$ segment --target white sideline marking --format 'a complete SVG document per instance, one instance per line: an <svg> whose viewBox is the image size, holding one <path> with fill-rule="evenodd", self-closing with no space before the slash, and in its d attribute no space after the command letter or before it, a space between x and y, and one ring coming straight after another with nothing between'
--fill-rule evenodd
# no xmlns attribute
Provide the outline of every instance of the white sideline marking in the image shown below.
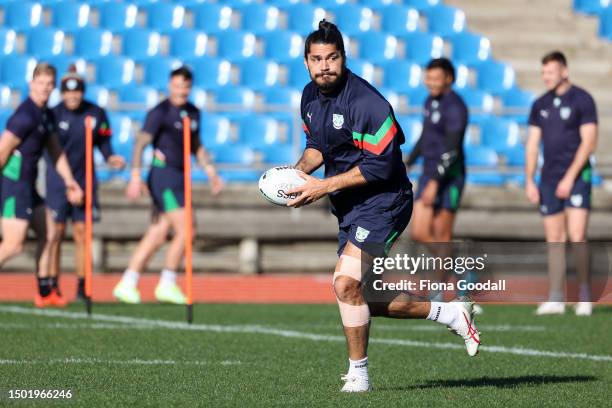
<svg viewBox="0 0 612 408"><path fill-rule="evenodd" d="M208 365L238 365L243 364L239 361L226 360L219 362L197 361L186 361L164 360L155 359L153 360L133 359L127 360L109 360L93 358L78 358L68 357L70 358L43 360L4 360L0 359L0 365L19 365L42 364L102 364L125 365L197 365L201 366Z"/></svg>
<svg viewBox="0 0 612 408"><path fill-rule="evenodd" d="M158 328L174 329L179 330L224 333L242 333L271 335L288 338L306 339L314 341L345 342L345 337L336 335L326 335L290 330L277 329L256 325L227 325L205 324L188 324L184 322L179 322L151 319L144 319L127 316L95 314L91 316L81 313L56 310L43 310L27 308L16 306L0 306L0 312L39 316L59 317L63 318L96 321L115 322L141 326L148 325ZM525 356L578 359L607 362L612 361L612 355L595 355L584 353L572 353L530 349L517 346L481 346L480 350L487 352L510 354ZM401 339L371 338L369 343L415 347L441 349L464 349L464 345L457 343L430 342Z"/></svg>

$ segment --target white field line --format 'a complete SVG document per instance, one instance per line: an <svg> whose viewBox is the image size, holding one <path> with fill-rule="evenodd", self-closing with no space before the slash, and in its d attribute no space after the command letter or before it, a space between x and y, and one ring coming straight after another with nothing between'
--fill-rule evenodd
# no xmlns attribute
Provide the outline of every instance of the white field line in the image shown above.
<svg viewBox="0 0 612 408"><path fill-rule="evenodd" d="M179 330L224 333L239 333L272 335L287 338L305 339L320 342L345 342L345 337L336 335L327 335L289 330L278 329L256 325L227 325L205 324L188 324L184 322L179 322L151 319L144 319L127 316L121 316L97 314L88 317L85 313L70 312L58 310L43 310L27 308L16 306L0 306L0 312L28 315L55 317L71 319L123 323L133 325L149 325L159 328ZM612 361L612 355L595 355L584 353L575 353L541 350L525 348L518 346L488 346L484 345L479 348L484 352L510 354L524 356L537 356L542 357L576 359L608 362ZM465 349L461 342L451 343L418 341L402 339L372 338L369 343L375 344L396 345L401 346L438 349Z"/></svg>
<svg viewBox="0 0 612 408"><path fill-rule="evenodd" d="M227 360L219 362L201 361L187 361L165 360L156 359L152 360L135 359L123 360L112 360L92 358L77 358L69 357L69 358L42 360L30 360L0 359L0 365L21 365L44 364L101 364L124 365L194 365L199 366L222 365L226 366L233 365L238 365L243 364L239 361Z"/></svg>

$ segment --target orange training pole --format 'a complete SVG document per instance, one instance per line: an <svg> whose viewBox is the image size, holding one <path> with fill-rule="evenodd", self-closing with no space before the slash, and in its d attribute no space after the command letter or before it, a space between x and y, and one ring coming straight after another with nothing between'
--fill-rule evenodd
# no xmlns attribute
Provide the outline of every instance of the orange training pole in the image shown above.
<svg viewBox="0 0 612 408"><path fill-rule="evenodd" d="M88 314L91 314L92 304L92 269L93 265L92 256L92 235L93 231L92 224L93 176L93 142L92 119L89 115L85 120L85 127L86 149L85 156L86 171L85 194L85 255L84 259L85 265L85 286L86 308Z"/></svg>
<svg viewBox="0 0 612 408"><path fill-rule="evenodd" d="M189 116L185 115L183 119L184 156L184 189L185 211L185 272L186 282L187 304L187 322L192 324L193 318L192 273L192 228L193 224L192 219L191 177L191 122Z"/></svg>

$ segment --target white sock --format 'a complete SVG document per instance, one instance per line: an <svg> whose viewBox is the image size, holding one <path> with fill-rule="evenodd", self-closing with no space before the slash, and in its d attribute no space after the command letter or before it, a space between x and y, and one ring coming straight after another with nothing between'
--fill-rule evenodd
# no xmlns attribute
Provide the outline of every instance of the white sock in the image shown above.
<svg viewBox="0 0 612 408"><path fill-rule="evenodd" d="M368 357L366 356L365 358L358 360L353 360L349 359L349 368L348 375L356 375L362 377L368 377Z"/></svg>
<svg viewBox="0 0 612 408"><path fill-rule="evenodd" d="M458 315L457 308L449 303L441 302L435 302L431 301L431 308L429 314L427 318L429 320L436 321L447 326L451 326L457 317Z"/></svg>
<svg viewBox="0 0 612 408"><path fill-rule="evenodd" d="M132 287L136 287L138 283L140 275L139 273L133 270L129 269L125 270L122 277L122 281L127 285L131 286Z"/></svg>
<svg viewBox="0 0 612 408"><path fill-rule="evenodd" d="M176 272L168 269L163 269L161 272L160 279L159 283L162 285L171 285L176 283L176 276L177 276Z"/></svg>

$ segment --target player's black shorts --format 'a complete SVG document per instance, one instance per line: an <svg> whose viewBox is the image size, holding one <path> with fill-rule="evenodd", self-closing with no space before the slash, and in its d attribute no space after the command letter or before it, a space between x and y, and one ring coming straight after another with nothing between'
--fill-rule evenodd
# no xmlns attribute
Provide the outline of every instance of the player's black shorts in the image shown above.
<svg viewBox="0 0 612 408"><path fill-rule="evenodd" d="M348 241L372 256L385 256L407 226L411 217L413 205L413 192L409 190L401 194L390 208L358 214L353 218L353 222L348 225L340 227L338 237L338 255L341 255Z"/></svg>
<svg viewBox="0 0 612 408"><path fill-rule="evenodd" d="M60 185L47 185L47 190L45 200L46 207L52 212L54 221L57 223L66 223L69 217L74 222L85 222L85 205L74 206L67 199L65 186L63 183ZM100 221L100 211L98 201L97 192L94 188L92 215L93 221Z"/></svg>
<svg viewBox="0 0 612 408"><path fill-rule="evenodd" d="M437 194L433 206L435 210L443 209L454 212L458 209L465 183L465 176L461 174L456 176L447 178L439 181ZM431 177L423 175L419 178L416 196L416 200L419 200L422 194L424 189Z"/></svg>
<svg viewBox="0 0 612 408"><path fill-rule="evenodd" d="M590 177L584 177L580 176L576 180L570 194L569 199L560 199L555 194L558 183L551 183L541 182L539 186L540 200L540 211L541 215L546 216L553 215L563 211L566 208L578 208L591 209L591 193L592 185Z"/></svg>
<svg viewBox="0 0 612 408"><path fill-rule="evenodd" d="M184 208L184 176L182 170L169 167L157 167L153 166L148 178L148 187L153 201L154 209L154 213L157 212L161 213L166 212L170 212L177 209Z"/></svg>
<svg viewBox="0 0 612 408"><path fill-rule="evenodd" d="M36 191L34 182L22 180L13 180L6 177L2 176L1 200L2 210L1 216L8 219L13 218L21 219L29 221L32 217L33 211L36 207L43 204L43 201Z"/></svg>

